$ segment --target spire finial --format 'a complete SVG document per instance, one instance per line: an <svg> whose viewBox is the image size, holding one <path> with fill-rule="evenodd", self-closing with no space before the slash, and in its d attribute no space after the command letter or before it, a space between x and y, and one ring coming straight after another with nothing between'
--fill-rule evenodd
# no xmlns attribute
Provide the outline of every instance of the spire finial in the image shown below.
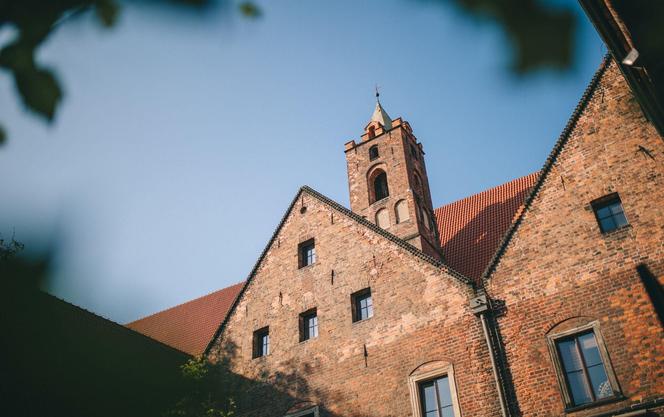
<svg viewBox="0 0 664 417"><path fill-rule="evenodd" d="M377 103L380 103L379 98L380 95L379 90L379 86L377 83L375 86L375 94Z"/></svg>

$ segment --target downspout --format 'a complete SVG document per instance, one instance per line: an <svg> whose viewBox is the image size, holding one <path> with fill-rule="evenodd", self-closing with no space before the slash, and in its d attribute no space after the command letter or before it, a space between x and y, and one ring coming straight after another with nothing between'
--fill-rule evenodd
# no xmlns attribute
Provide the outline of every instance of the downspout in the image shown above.
<svg viewBox="0 0 664 417"><path fill-rule="evenodd" d="M510 414L507 405L496 362L494 345L490 336L487 323L486 314L490 311L490 307L486 295L483 290L477 290L477 296L470 300L470 307L474 314L479 317L481 322L486 344L489 352L490 360L496 388L498 394L502 417L510 417Z"/></svg>

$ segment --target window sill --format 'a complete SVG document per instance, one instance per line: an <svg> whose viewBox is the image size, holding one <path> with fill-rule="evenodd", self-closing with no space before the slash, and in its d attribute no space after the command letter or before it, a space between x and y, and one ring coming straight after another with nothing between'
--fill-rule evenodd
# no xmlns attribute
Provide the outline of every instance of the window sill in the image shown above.
<svg viewBox="0 0 664 417"><path fill-rule="evenodd" d="M367 322L367 321L371 320L374 316L372 316L370 317L365 319L357 320L352 322L352 325L356 325Z"/></svg>
<svg viewBox="0 0 664 417"><path fill-rule="evenodd" d="M600 406L617 402L622 401L626 399L622 394L617 394L617 395L594 402L581 405L577 406L572 406L566 407L564 411L567 414Z"/></svg>
<svg viewBox="0 0 664 417"><path fill-rule="evenodd" d="M313 268L316 264L318 262L314 262L308 265L298 267L298 271L304 271Z"/></svg>
<svg viewBox="0 0 664 417"><path fill-rule="evenodd" d="M387 203L388 199L389 201L389 196L388 196L378 200L374 201L370 206L376 206Z"/></svg>
<svg viewBox="0 0 664 417"><path fill-rule="evenodd" d="M318 339L318 336L311 338L305 340L299 341L298 345L303 345L309 342L310 342L314 341Z"/></svg>
<svg viewBox="0 0 664 417"><path fill-rule="evenodd" d="M627 236L629 231L633 228L631 224L628 224L615 229L608 232L602 232L602 236L606 239L621 239Z"/></svg>

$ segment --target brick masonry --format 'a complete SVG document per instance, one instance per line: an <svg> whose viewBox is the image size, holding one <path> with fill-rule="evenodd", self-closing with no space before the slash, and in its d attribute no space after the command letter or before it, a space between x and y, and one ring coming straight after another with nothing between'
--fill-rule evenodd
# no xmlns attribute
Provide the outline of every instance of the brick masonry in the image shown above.
<svg viewBox="0 0 664 417"><path fill-rule="evenodd" d="M584 322L598 320L619 385L626 400L567 414L577 416L589 416L619 409L628 404L664 397L664 334L651 301L636 271L637 264L645 263L661 283L664 275L664 142L644 116L616 65L613 61L605 71L587 106L572 131L496 268L486 284L491 297L504 303L507 311L498 319L520 411L527 416L564 416L564 406L545 336ZM590 202L613 192L619 193L629 223L629 227L606 234L601 234ZM640 147L649 151L653 158L643 152Z"/></svg>
<svg viewBox="0 0 664 417"><path fill-rule="evenodd" d="M408 377L416 368L436 362L453 363L457 386L464 387L459 399L464 415L497 415L487 349L483 344L480 324L468 310L468 299L472 294L471 287L439 266L415 256L379 234L304 192L298 199L230 317L220 340L215 343L210 355L215 361L230 356L233 371L250 379L268 381L273 387L290 380L285 388L289 395L281 403L273 401L249 415L281 416L298 400L320 404L326 416L410 416L412 412L408 388ZM367 287L371 288L375 316L365 321L352 323L350 294ZM320 337L299 343L298 314L315 307L318 314ZM271 352L267 357L252 359L252 331L269 325ZM314 237L318 261L313 265L298 269L297 254L298 243ZM302 204L307 210L300 214Z"/></svg>
<svg viewBox="0 0 664 417"><path fill-rule="evenodd" d="M569 135L565 135L549 170L545 165L544 178L484 284L499 310L497 318L508 370L505 374L514 416L596 416L642 402L664 398L664 334L653 305L637 273L636 266L645 263L662 284L664 277L664 143L646 119L614 63L601 69L601 77ZM490 362L479 321L467 307L475 289L451 270L305 189L298 194L207 354L212 361L228 361L233 372L259 385L251 389L252 405L242 416L280 417L303 401L319 405L323 416L412 417L413 413L408 383L411 374L452 364L461 415L468 417L493 417L501 415ZM566 414L546 336L597 320L624 399ZM367 169L371 168L356 143L346 144L352 210L373 222L366 186ZM619 192L630 226L605 235L599 231L590 202L612 192ZM350 294L370 286L375 316L365 321L352 323ZM300 343L298 314L316 307L319 321L319 337ZM252 360L252 331L269 325L271 354ZM298 243L314 238L318 260L312 265L298 269ZM409 193L408 169L403 167L389 181L404 173L399 183L389 182L395 198ZM405 162L396 160L382 162L394 168ZM402 135L409 132L405 125L393 131ZM398 227L387 231L408 238ZM383 134L386 146L389 139L404 140ZM664 415L661 407L654 415Z"/></svg>

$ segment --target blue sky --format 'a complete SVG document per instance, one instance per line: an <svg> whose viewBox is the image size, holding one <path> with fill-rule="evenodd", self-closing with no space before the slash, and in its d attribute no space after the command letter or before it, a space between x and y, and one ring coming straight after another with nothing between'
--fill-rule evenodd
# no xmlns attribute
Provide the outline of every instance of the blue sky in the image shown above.
<svg viewBox="0 0 664 417"><path fill-rule="evenodd" d="M572 2L580 17L575 67L565 73L543 71L519 79L507 70L511 52L501 31L494 25L470 21L451 8L436 2L400 0L346 0L324 1L282 0L259 2L264 17L249 21L225 9L214 8L203 15L134 4L124 5L118 24L110 30L100 28L91 15L82 16L60 27L40 52L39 59L57 71L66 95L55 122L51 126L26 113L17 100L10 77L0 72L0 109L10 140L0 151L0 232L6 239L13 233L33 252L51 243L57 248L52 293L122 324L245 279L298 187L305 184L348 206L348 192L343 144L359 136L374 107L373 85L381 85L381 101L390 115L408 120L424 148L435 207L534 171L540 168L606 50L576 3Z"/></svg>

